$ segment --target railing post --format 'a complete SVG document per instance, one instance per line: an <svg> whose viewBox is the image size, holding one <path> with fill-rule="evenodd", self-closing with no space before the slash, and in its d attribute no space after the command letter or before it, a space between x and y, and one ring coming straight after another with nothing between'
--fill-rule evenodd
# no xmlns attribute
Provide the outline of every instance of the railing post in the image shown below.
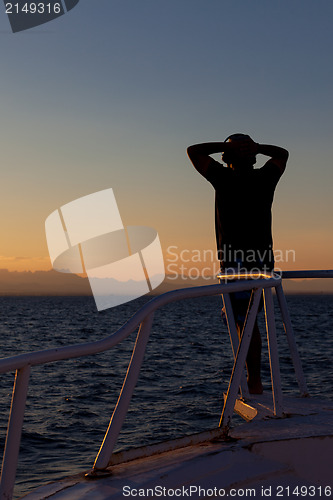
<svg viewBox="0 0 333 500"><path fill-rule="evenodd" d="M276 292L279 305L283 321L284 327L288 342L296 377L302 398L309 395L307 386L300 358L295 340L293 329L290 318L287 304L281 283L276 288Z"/></svg>
<svg viewBox="0 0 333 500"><path fill-rule="evenodd" d="M95 471L102 470L107 467L119 434L126 416L133 392L136 385L143 360L147 343L149 336L153 320L153 313L150 313L141 324L126 375L117 403L112 416L102 444L96 458L93 469L88 477L93 477Z"/></svg>
<svg viewBox="0 0 333 500"><path fill-rule="evenodd" d="M30 366L27 365L16 372L12 400L5 447L3 459L3 463L1 475L0 498L2 500L11 500L12 498L15 480L21 437L27 394L29 382Z"/></svg>
<svg viewBox="0 0 333 500"><path fill-rule="evenodd" d="M271 375L272 391L274 410L274 415L280 418L283 414L281 378L280 371L278 352L275 323L273 297L271 288L263 289L265 314L267 337L270 366Z"/></svg>
<svg viewBox="0 0 333 500"><path fill-rule="evenodd" d="M246 359L250 343L257 314L259 306L262 290L261 288L256 288L253 293L253 302L247 315L242 335L232 373L229 384L227 395L221 417L219 426L227 429L229 428L232 416L240 382Z"/></svg>

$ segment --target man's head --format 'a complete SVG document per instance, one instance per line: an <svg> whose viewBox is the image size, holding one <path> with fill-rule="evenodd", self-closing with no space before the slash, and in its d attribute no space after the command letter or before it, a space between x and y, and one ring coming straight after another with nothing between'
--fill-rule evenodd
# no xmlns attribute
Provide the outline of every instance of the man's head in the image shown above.
<svg viewBox="0 0 333 500"><path fill-rule="evenodd" d="M251 137L246 134L236 133L228 136L224 142L232 143L233 149L223 153L222 156L222 161L226 163L229 167L235 170L246 170L253 167L256 162L256 157L249 146L254 143Z"/></svg>

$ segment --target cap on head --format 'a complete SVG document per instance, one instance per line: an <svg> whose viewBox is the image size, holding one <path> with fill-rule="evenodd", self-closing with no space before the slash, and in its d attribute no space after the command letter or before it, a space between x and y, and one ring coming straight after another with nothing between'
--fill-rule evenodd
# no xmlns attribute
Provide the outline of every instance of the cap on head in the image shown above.
<svg viewBox="0 0 333 500"><path fill-rule="evenodd" d="M224 142L232 142L241 141L249 139L251 139L249 135L240 133L236 133L227 137Z"/></svg>

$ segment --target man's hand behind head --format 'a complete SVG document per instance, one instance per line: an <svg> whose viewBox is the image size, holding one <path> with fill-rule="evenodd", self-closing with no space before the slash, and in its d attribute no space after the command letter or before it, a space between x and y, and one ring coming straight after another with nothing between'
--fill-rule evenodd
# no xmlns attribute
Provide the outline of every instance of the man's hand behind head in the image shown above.
<svg viewBox="0 0 333 500"><path fill-rule="evenodd" d="M259 145L255 142L249 137L249 138L238 142L238 141L233 143L235 146L235 151L239 156L244 158L256 156L258 153Z"/></svg>

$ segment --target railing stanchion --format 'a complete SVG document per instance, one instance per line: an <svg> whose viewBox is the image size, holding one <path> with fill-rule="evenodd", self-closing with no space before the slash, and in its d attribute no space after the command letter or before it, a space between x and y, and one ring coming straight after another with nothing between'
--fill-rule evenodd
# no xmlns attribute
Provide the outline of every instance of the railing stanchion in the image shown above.
<svg viewBox="0 0 333 500"><path fill-rule="evenodd" d="M94 464L93 470L106 469L110 459L119 434L126 416L133 392L136 385L143 360L153 320L154 313L150 313L141 324L137 337L136 342L120 394L106 433Z"/></svg>
<svg viewBox="0 0 333 500"><path fill-rule="evenodd" d="M274 416L281 417L283 414L283 407L282 402L283 398L282 393L281 380L276 332L274 313L274 306L273 302L272 289L263 289L266 327L268 347L270 366L274 412Z"/></svg>
<svg viewBox="0 0 333 500"><path fill-rule="evenodd" d="M296 377L301 395L305 397L309 395L307 386L303 370L302 365L298 351L288 310L286 299L283 290L281 283L276 288L276 292L284 326L284 328L287 338L294 368Z"/></svg>
<svg viewBox="0 0 333 500"><path fill-rule="evenodd" d="M21 437L26 401L29 382L30 370L30 366L26 364L26 366L16 371L11 408L8 425L7 435L3 459L3 463L1 475L0 498L2 500L11 500L13 494Z"/></svg>
<svg viewBox="0 0 333 500"><path fill-rule="evenodd" d="M262 290L261 288L256 288L253 293L253 302L247 315L241 340L239 346L228 388L227 397L226 397L219 426L228 430L233 412L238 390L248 351L257 314L259 306Z"/></svg>

